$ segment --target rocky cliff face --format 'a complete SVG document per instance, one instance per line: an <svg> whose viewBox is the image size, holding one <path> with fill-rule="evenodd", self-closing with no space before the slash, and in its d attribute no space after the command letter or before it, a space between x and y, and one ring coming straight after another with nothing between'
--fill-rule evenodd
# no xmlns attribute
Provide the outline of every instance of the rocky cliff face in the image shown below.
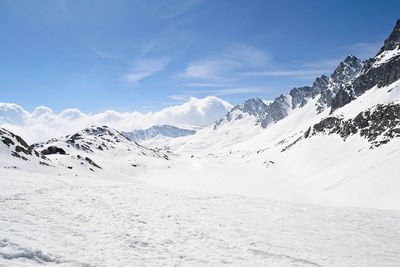
<svg viewBox="0 0 400 267"><path fill-rule="evenodd" d="M386 51L394 50L394 49L398 48L398 46L400 42L400 19L398 19L394 28L392 32L389 37L385 40L384 45L380 50L377 55L379 55Z"/></svg>
<svg viewBox="0 0 400 267"><path fill-rule="evenodd" d="M316 95L316 91L314 87L306 86L298 88L293 88L290 92L289 94L292 98L292 107L303 107L307 102L306 100Z"/></svg>
<svg viewBox="0 0 400 267"><path fill-rule="evenodd" d="M318 112L321 112L327 108L331 107L335 97L341 88L347 87L351 81L359 74L363 67L364 63L363 61L355 57L356 56L349 55L345 60L341 62L330 77L324 79L324 83L319 82L320 86L318 86L320 91L320 97L317 104L317 108Z"/></svg>
<svg viewBox="0 0 400 267"><path fill-rule="evenodd" d="M384 44L376 56L366 61L359 75L349 85L342 87L333 99L331 113L335 110L345 105L364 93L366 91L375 86L379 88L386 86L400 79L400 20L398 20L394 29L388 39L386 39Z"/></svg>
<svg viewBox="0 0 400 267"><path fill-rule="evenodd" d="M389 104L387 105L377 105L376 107L360 113L353 119L346 120L336 117L327 117L307 130L304 136L306 138L320 134L338 134L345 140L350 136L358 133L361 136L367 139L371 143L371 147L376 147L388 143L392 139L400 136L400 104Z"/></svg>

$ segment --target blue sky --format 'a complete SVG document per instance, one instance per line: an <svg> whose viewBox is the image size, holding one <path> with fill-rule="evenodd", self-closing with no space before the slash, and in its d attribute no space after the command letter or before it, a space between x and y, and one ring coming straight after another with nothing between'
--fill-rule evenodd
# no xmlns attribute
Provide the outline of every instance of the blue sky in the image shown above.
<svg viewBox="0 0 400 267"><path fill-rule="evenodd" d="M256 96L266 99L272 99L282 93L287 93L292 87L311 84L316 76L332 73L337 63L351 53L361 58L373 57L392 29L399 15L400 1L341 1L191 0L113 0L43 0L39 1L23 0L0 0L0 80L1 102L15 103L30 111L40 105L48 106L56 112L69 108L76 108L87 113L101 112L108 109L145 112L158 110L167 106L184 102L189 96L202 97L214 95L235 104Z"/></svg>

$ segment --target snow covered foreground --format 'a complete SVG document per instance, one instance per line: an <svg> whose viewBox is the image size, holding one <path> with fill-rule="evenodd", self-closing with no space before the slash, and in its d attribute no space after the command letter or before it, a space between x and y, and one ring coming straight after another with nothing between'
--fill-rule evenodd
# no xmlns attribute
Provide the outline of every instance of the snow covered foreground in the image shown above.
<svg viewBox="0 0 400 267"><path fill-rule="evenodd" d="M232 195L188 193L146 185L141 182L28 173L22 171L2 169L1 174L5 179L0 179L0 266L58 265L65 266L217 266L225 265L242 266L397 266L400 261L400 211L323 207Z"/></svg>

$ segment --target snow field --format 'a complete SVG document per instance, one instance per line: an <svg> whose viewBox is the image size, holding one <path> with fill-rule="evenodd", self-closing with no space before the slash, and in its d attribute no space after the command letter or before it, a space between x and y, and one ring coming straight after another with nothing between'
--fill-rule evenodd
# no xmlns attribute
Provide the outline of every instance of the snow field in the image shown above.
<svg viewBox="0 0 400 267"><path fill-rule="evenodd" d="M158 188L139 183L115 181L111 179L89 178L30 174L17 171L1 170L0 200L2 211L0 215L0 266L60 265L65 266L217 266L225 265L240 266L396 266L400 260L400 213L396 211L346 208L333 208L276 201L233 195L193 193Z"/></svg>

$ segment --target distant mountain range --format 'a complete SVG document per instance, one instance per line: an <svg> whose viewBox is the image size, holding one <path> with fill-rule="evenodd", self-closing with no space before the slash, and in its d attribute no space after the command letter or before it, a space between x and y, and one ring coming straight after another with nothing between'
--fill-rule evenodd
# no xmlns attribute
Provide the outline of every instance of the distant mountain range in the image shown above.
<svg viewBox="0 0 400 267"><path fill-rule="evenodd" d="M159 126L153 126L150 128L141 130L137 130L130 132L122 132L123 135L127 137L131 140L135 142L139 142L143 141L157 137L168 137L175 138L185 136L192 135L196 133L196 130L192 130L180 128L174 126L168 125L163 125Z"/></svg>

